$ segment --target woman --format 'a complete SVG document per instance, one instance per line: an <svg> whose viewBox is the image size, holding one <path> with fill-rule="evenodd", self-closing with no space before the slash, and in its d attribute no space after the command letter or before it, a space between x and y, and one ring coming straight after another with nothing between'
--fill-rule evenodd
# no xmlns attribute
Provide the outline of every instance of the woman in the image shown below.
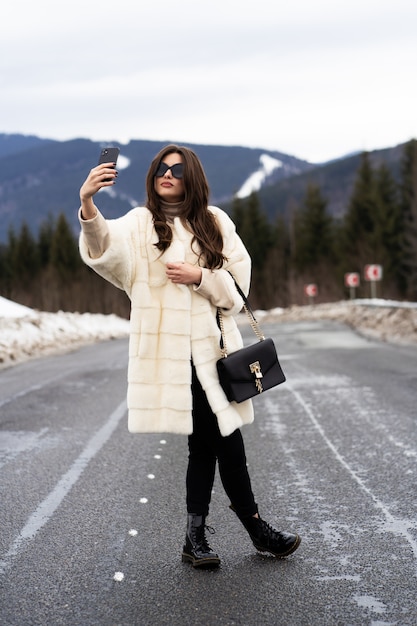
<svg viewBox="0 0 417 626"><path fill-rule="evenodd" d="M128 376L128 427L131 432L170 432L188 435L189 457L186 481L187 529L182 559L195 567L218 566L221 560L206 541L205 530L217 460L222 482L231 504L257 549L281 558L291 554L301 544L298 534L278 532L259 517L247 469L244 445L240 427L253 421L252 402L229 403L218 381L216 362L221 356L219 343L220 333L216 320L217 306L222 308L227 344L231 352L243 345L234 317L242 308L242 300L236 290L230 271L245 293L249 292L250 258L229 217L217 207L208 206L209 187L201 164L195 153L188 148L170 145L158 153L151 164L146 179L147 200L144 207L137 207L117 220L105 220L94 203L93 196L101 189L116 184L117 173L113 164L103 164L93 168L80 190L81 206L79 216L81 226L80 249L83 260L100 275L127 293L131 300L131 322Z"/></svg>

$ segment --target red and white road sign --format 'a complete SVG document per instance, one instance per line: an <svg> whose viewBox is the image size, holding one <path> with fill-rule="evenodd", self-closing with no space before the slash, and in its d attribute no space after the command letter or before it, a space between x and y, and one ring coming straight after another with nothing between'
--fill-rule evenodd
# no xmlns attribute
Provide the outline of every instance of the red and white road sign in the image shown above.
<svg viewBox="0 0 417 626"><path fill-rule="evenodd" d="M304 293L309 297L314 297L318 295L318 288L316 284L308 284L304 285Z"/></svg>
<svg viewBox="0 0 417 626"><path fill-rule="evenodd" d="M345 286L347 287L351 287L356 288L354 287L359 287L360 283L360 278L359 273L353 272L351 273L346 273L345 276Z"/></svg>
<svg viewBox="0 0 417 626"><path fill-rule="evenodd" d="M381 265L369 264L371 265L366 265L364 271L364 276L365 280L370 281L380 281L382 278L383 273L383 269Z"/></svg>

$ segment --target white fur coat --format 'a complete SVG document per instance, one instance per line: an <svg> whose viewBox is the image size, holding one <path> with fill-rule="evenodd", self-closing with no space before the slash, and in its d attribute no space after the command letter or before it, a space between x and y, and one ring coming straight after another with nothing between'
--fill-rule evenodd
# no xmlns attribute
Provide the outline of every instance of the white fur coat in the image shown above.
<svg viewBox="0 0 417 626"><path fill-rule="evenodd" d="M196 368L198 378L217 417L221 434L227 436L242 425L253 421L252 402L229 403L218 381L216 363L221 356L219 344L220 333L216 321L216 306L222 307L228 348L230 352L242 346L242 340L234 317L243 306L228 270L232 273L244 292L248 293L250 277L250 258L229 217L217 207L209 207L215 216L224 238L224 253L228 260L223 269L211 271L203 268L203 280L199 287L171 283L166 276L165 263L185 261L197 265L199 256L191 248L192 235L176 217L172 226L173 238L171 245L162 255L154 245L158 240L153 224L151 213L144 207L138 207L119 219L106 221L99 212L97 218L81 223L80 251L84 262L106 279L126 292L131 300L128 382L128 427L131 432L171 432L190 435L192 430L191 357ZM101 249L99 258L92 258L91 250L97 243Z"/></svg>

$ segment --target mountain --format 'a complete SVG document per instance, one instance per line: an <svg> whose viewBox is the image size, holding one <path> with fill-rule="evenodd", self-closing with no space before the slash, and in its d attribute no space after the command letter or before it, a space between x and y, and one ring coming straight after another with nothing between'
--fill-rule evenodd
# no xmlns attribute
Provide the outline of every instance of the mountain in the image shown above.
<svg viewBox="0 0 417 626"><path fill-rule="evenodd" d="M197 153L205 168L211 191L210 201L230 212L233 196L244 197L257 190L261 206L272 222L278 214L288 216L292 208L302 203L308 183L317 183L328 204L328 212L338 218L345 213L354 184L361 157L360 153L348 155L324 164L314 164L280 152L236 146L216 146L185 144ZM63 142L29 136L0 134L0 242L6 241L10 226L17 232L24 220L35 234L48 217L64 213L77 234L79 230L76 213L79 205L79 189L90 169L96 165L99 153L104 144L84 139L76 139ZM150 162L157 152L170 142L132 140L126 146L114 142L109 145L120 146L121 152L118 168L120 172L116 186L99 193L96 201L107 217L117 217L145 200L145 178ZM383 163L387 164L395 178L398 178L403 150L403 145L367 152L374 168Z"/></svg>
<svg viewBox="0 0 417 626"><path fill-rule="evenodd" d="M50 143L53 140L44 139L34 136L30 136L15 134L4 134L0 133L0 157L6 156L24 151L33 147L39 146L46 143Z"/></svg>
<svg viewBox="0 0 417 626"><path fill-rule="evenodd" d="M24 220L36 235L39 227L48 217L64 213L75 232L79 231L76 214L79 204L79 189L91 168L97 164L99 153L104 144L84 139L76 139L64 142L17 135L0 135L0 242L6 241L10 226L17 232ZM235 146L212 146L192 144L185 144L196 152L204 165L211 191L211 203L223 206L237 193L244 195L255 189L310 170L313 166L307 162L279 152ZM150 162L158 151L170 142L133 140L123 146L114 141L109 145L120 146L121 154L118 166L120 172L116 186L98 194L97 203L108 218L117 217L145 200L145 178Z"/></svg>
<svg viewBox="0 0 417 626"><path fill-rule="evenodd" d="M288 216L293 207L299 205L303 200L308 184L315 184L319 186L323 197L327 200L327 212L337 219L345 214L353 189L363 153L357 153L326 163L311 167L293 176L287 177L276 181L270 180L268 185L264 185L258 193L260 204L271 221L279 214ZM404 143L395 147L367 152L371 164L374 169L385 163L397 181L399 177L401 160L404 147Z"/></svg>

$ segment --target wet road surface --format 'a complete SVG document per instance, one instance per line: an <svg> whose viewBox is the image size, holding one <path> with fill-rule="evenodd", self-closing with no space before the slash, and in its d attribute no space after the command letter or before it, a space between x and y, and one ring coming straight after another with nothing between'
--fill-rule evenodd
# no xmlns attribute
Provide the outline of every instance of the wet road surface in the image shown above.
<svg viewBox="0 0 417 626"><path fill-rule="evenodd" d="M0 624L5 625L208 625L413 625L417 624L417 348L365 340L343 325L329 322L265 325L264 332L274 337L288 382L255 400L256 422L244 429L249 469L261 516L282 530L297 530L302 536L301 548L285 561L258 554L232 511L217 477L208 523L216 529L209 542L222 558L222 567L215 571L196 571L180 561L185 528L184 480L187 456L187 438L174 435L131 435L127 432L125 408L127 341L118 340L87 347L69 354L35 360L0 372ZM250 327L243 328L246 339L252 341Z"/></svg>

